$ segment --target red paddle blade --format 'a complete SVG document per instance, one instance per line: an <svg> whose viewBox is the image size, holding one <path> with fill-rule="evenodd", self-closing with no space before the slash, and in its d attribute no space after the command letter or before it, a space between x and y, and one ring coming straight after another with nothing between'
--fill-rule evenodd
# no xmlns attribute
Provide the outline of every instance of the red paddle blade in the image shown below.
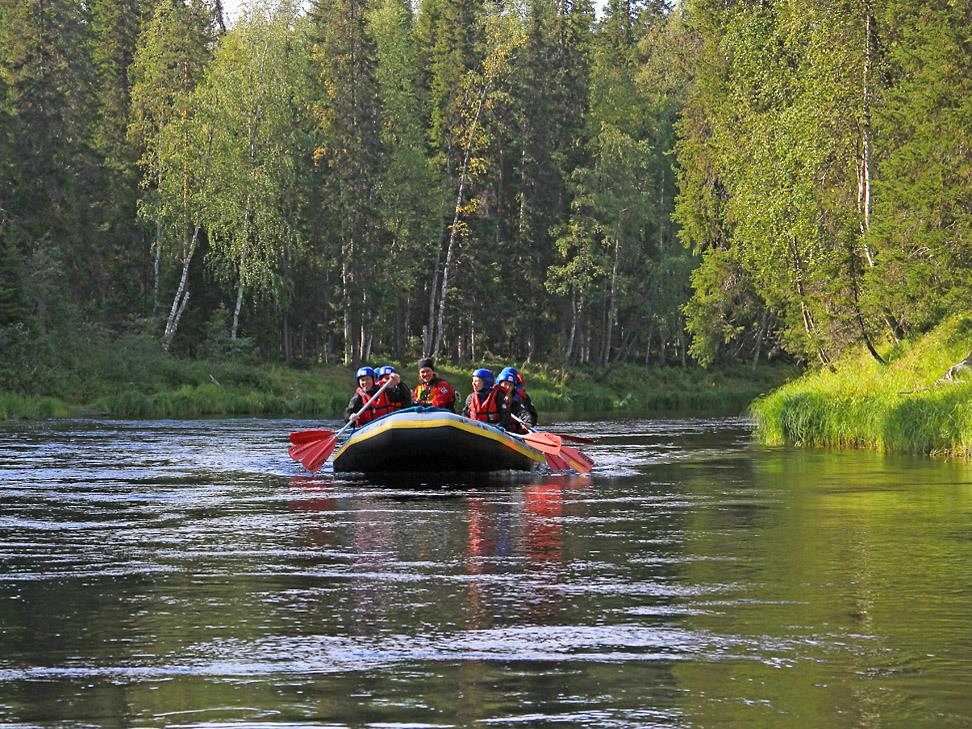
<svg viewBox="0 0 972 729"><path fill-rule="evenodd" d="M288 452L292 459L299 462L312 473L316 473L326 461L334 450L337 441L337 437L333 436L325 440L320 440L300 445L291 446Z"/></svg>
<svg viewBox="0 0 972 729"><path fill-rule="evenodd" d="M558 455L550 453L545 454L546 465L552 470L557 471L562 471L569 470L570 466L565 459Z"/></svg>
<svg viewBox="0 0 972 729"><path fill-rule="evenodd" d="M587 474L592 470L595 464L590 458L577 449L566 446L562 448L561 454L568 464L572 468L581 474Z"/></svg>
<svg viewBox="0 0 972 729"><path fill-rule="evenodd" d="M325 439L335 435L334 431L328 430L309 430L290 433L290 440L293 445L300 445Z"/></svg>
<svg viewBox="0 0 972 729"><path fill-rule="evenodd" d="M560 437L554 434L537 432L533 432L522 435L523 440L537 449L547 454L559 455L562 447L562 441Z"/></svg>

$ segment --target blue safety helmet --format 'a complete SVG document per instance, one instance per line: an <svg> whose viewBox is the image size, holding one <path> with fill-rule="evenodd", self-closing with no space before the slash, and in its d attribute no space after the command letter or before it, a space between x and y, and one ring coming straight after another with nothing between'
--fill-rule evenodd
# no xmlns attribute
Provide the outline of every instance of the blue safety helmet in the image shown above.
<svg viewBox="0 0 972 729"><path fill-rule="evenodd" d="M397 371L393 366L387 365L380 367L377 371L378 377L383 379L389 376L389 375L397 373Z"/></svg>
<svg viewBox="0 0 972 729"><path fill-rule="evenodd" d="M514 386L517 382L517 378L515 369L508 367L502 370L496 379L497 382L501 382L508 381L514 383Z"/></svg>
<svg viewBox="0 0 972 729"><path fill-rule="evenodd" d="M374 379L377 379L377 375L375 370L370 367L366 366L358 369L356 375L356 380L366 376L370 376Z"/></svg>
<svg viewBox="0 0 972 729"><path fill-rule="evenodd" d="M487 384L492 385L494 381L494 375L491 370L485 369L477 369L473 374L474 377L477 377L485 381Z"/></svg>

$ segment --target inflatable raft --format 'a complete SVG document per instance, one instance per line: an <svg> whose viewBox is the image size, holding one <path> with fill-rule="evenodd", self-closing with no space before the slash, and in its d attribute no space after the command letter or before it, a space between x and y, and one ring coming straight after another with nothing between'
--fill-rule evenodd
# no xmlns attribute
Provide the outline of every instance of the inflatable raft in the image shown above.
<svg viewBox="0 0 972 729"><path fill-rule="evenodd" d="M543 453L496 426L467 418L439 408L416 407L395 412L373 421L354 431L334 453L333 468L335 472L440 471L482 472L512 470L531 471L545 461Z"/></svg>

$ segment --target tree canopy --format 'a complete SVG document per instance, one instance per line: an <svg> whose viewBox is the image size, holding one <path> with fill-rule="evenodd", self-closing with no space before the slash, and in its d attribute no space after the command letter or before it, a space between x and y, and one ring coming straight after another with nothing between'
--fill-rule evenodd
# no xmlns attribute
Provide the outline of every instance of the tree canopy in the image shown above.
<svg viewBox="0 0 972 729"><path fill-rule="evenodd" d="M206 351L206 333L219 326L264 359L344 362L438 354L465 360L488 357L611 365L615 361L727 362L781 356L825 364L847 347L865 345L880 360L882 346L928 328L972 299L972 44L972 11L960 2L899 0L717 2L713 0L609 0L597 14L592 0L317 0L307 9L288 0L252 0L228 29L219 4L205 0L0 0L0 329L36 339L82 322L154 334L163 348L191 356Z"/></svg>

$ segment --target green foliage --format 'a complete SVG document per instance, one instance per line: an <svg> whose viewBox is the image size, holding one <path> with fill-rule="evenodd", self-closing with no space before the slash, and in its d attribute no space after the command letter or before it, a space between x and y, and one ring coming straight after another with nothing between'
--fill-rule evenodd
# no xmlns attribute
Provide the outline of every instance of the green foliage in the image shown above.
<svg viewBox="0 0 972 729"><path fill-rule="evenodd" d="M226 338L225 316L214 324L207 347L210 358L191 360L159 354L156 340L149 334L116 339L104 328L85 326L52 333L40 347L17 327L0 329L0 418L57 417L84 413L136 418L231 416L294 416L335 418L343 411L354 385L352 371L346 368L290 368L253 364L233 350L244 342ZM772 388L791 372L785 368L714 368L706 372L698 368L615 366L608 373L593 369L565 369L519 362L532 398L545 419L565 415L620 413L635 415L660 412L740 413L754 397ZM462 365L441 364L438 371L460 390L468 394L470 373L484 363L472 362ZM390 360L410 383L415 382L410 363ZM491 359L485 363L497 371L508 362Z"/></svg>
<svg viewBox="0 0 972 729"><path fill-rule="evenodd" d="M896 0L867 3L764 2L723 5L700 0L685 5L695 56L688 62L692 80L680 126L681 191L676 211L684 244L704 254L702 268L694 275L695 295L687 310L695 355L712 362L746 346L759 321L768 322L770 340L801 359L823 361L862 341L877 359L876 343L930 326L952 311L968 310L970 270L967 220L969 180L962 150L967 143L970 54L962 39L968 28L967 11L956 6Z"/></svg>
<svg viewBox="0 0 972 729"><path fill-rule="evenodd" d="M77 414L76 409L53 397L33 397L12 393L0 392L0 420L19 419L39 419L59 417L69 417Z"/></svg>
<svg viewBox="0 0 972 729"><path fill-rule="evenodd" d="M413 14L408 0L383 0L373 11L369 19L370 34L374 38L377 64L376 77L382 108L381 138L386 157L386 170L379 182L377 197L382 236L378 259L393 260L396 264L379 267L373 306L402 309L406 305L408 293L422 285L427 271L434 265L435 247L428 244L441 234L440 216L445 207L444 183L425 147L426 133L424 122L427 112L419 92L418 43L415 38ZM401 334L393 330L397 323L391 320L374 334L390 342L398 336L400 349Z"/></svg>
<svg viewBox="0 0 972 729"><path fill-rule="evenodd" d="M290 0L253 0L229 31L217 27L209 0L0 1L0 326L16 325L40 361L84 368L51 342L52 332L99 331L120 339L132 336L134 317L162 330L162 349L217 360L299 361L306 366L364 361L376 354L412 359L432 347L458 362L497 355L585 367L634 363L734 365L780 357L827 361L861 342L873 353L968 306L972 290L972 174L968 160L972 66L964 4L910 0L737 2L638 0L593 1L329 0L304 9ZM554 389L541 391L553 406L566 395ZM58 387L53 365L39 380Z"/></svg>
<svg viewBox="0 0 972 729"><path fill-rule="evenodd" d="M231 321L230 313L224 306L214 312L206 326L206 335L197 353L203 359L214 360L253 361L255 357L255 349L253 339L248 337L232 336Z"/></svg>
<svg viewBox="0 0 972 729"><path fill-rule="evenodd" d="M891 5L886 23L896 33L885 62L892 82L886 93L886 102L874 113L879 142L887 150L875 188L875 215L868 239L883 263L869 274L873 300L898 313L904 323L922 332L954 311L967 310L972 294L972 167L967 152L972 141L972 49L968 44L969 10L960 4L902 2Z"/></svg>
<svg viewBox="0 0 972 729"><path fill-rule="evenodd" d="M967 457L972 455L972 381L938 382L948 369L972 351L972 317L963 315L951 318L925 336L901 345L887 354L888 366L879 365L864 351L850 353L835 364L835 370L825 369L806 375L753 404L752 413L757 423L757 436L766 443L837 447L868 447L881 450L914 453L941 453Z"/></svg>
<svg viewBox="0 0 972 729"><path fill-rule="evenodd" d="M210 236L210 262L222 280L278 302L283 292L281 264L301 243L296 213L301 195L298 183L299 155L303 153L297 133L306 124L300 103L294 96L291 81L298 67L296 59L307 50L292 37L296 8L286 3L275 9L256 6L224 37L193 98L200 130L194 137L211 140L211 156L205 181L206 206L200 217Z"/></svg>

